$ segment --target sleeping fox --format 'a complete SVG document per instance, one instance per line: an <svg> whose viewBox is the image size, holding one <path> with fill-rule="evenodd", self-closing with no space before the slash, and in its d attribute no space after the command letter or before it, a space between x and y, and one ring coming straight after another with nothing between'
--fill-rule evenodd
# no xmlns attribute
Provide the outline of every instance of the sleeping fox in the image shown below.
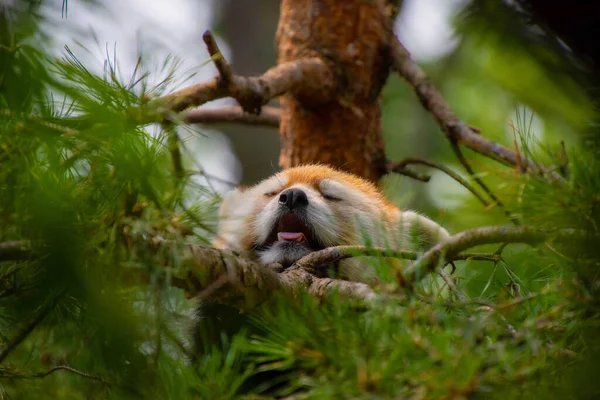
<svg viewBox="0 0 600 400"><path fill-rule="evenodd" d="M221 207L218 235L214 243L215 247L237 251L265 265L276 263L285 269L307 254L332 246L349 245L381 246L393 249L426 249L449 236L446 230L431 220L412 211L401 211L384 197L376 186L356 176L322 165L306 165L284 170L250 188L239 188L227 194ZM265 330L248 319L256 310L242 311L207 299L198 299L195 323L193 327L194 355L204 355L216 346L226 351L234 336L243 330L252 335L266 335ZM328 270L318 268L327 276L376 284L377 278L372 262L364 257L345 259L335 268ZM247 388L272 387L285 384L285 373L267 369L250 377L244 384ZM260 306L269 308L269 303Z"/></svg>
<svg viewBox="0 0 600 400"><path fill-rule="evenodd" d="M238 251L264 264L279 263L284 269L311 252L334 246L345 245L379 246L397 250L413 250L426 249L449 237L447 230L431 220L412 211L402 211L386 199L375 185L354 175L323 165L305 165L284 170L250 188L239 188L227 194L220 210L220 223L217 237L214 243L215 247ZM353 258L342 261L339 266L339 274L341 278L358 281L369 281L375 274L364 260Z"/></svg>

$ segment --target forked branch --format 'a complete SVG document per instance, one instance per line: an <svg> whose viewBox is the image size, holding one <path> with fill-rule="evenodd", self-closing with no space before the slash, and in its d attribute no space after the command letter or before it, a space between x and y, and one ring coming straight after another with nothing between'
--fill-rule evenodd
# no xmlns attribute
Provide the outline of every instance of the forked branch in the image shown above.
<svg viewBox="0 0 600 400"><path fill-rule="evenodd" d="M208 50L219 72L219 76L208 81L190 86L158 100L167 111L180 112L188 108L202 105L210 101L226 97L234 97L245 112L258 115L261 111L262 106L272 99L285 93L292 93L296 95L325 95L334 91L333 85L328 83L334 82L333 75L329 67L319 58L300 59L292 62L282 63L270 69L258 77L244 77L233 74L232 69L221 53L212 34L208 30L203 37Z"/></svg>

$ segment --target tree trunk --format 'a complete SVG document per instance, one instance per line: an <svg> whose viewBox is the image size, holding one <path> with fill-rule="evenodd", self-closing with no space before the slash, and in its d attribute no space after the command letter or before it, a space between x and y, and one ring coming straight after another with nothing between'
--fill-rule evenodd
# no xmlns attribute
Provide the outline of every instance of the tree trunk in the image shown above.
<svg viewBox="0 0 600 400"><path fill-rule="evenodd" d="M281 138L280 167L286 168L308 163L324 163L340 168L376 182L386 171L386 159L382 140L380 94L390 70L390 59L385 17L381 12L379 1L340 0L282 0L277 34L278 64L308 57L319 57L330 65L337 81L335 90L329 90L330 96L301 97L294 94L286 94L280 98L282 113L280 128Z"/></svg>

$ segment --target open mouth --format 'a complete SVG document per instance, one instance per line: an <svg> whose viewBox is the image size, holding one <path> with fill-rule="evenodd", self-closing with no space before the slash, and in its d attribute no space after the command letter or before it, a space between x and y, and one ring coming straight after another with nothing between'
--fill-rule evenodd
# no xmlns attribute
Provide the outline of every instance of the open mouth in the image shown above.
<svg viewBox="0 0 600 400"><path fill-rule="evenodd" d="M313 250L319 250L325 248L313 234L311 230L299 216L294 213L288 213L280 219L269 236L265 244L268 247L276 242L287 243L296 243L301 244Z"/></svg>

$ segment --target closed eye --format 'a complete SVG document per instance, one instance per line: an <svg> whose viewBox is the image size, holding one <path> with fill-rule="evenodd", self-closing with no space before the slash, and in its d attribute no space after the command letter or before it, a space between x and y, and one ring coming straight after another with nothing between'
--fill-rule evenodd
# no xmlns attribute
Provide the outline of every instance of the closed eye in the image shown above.
<svg viewBox="0 0 600 400"><path fill-rule="evenodd" d="M271 192L264 193L264 196L267 197L273 197L279 192L275 191L271 191Z"/></svg>
<svg viewBox="0 0 600 400"><path fill-rule="evenodd" d="M323 198L329 201L336 202L342 201L342 199L338 197L330 195L323 194Z"/></svg>

